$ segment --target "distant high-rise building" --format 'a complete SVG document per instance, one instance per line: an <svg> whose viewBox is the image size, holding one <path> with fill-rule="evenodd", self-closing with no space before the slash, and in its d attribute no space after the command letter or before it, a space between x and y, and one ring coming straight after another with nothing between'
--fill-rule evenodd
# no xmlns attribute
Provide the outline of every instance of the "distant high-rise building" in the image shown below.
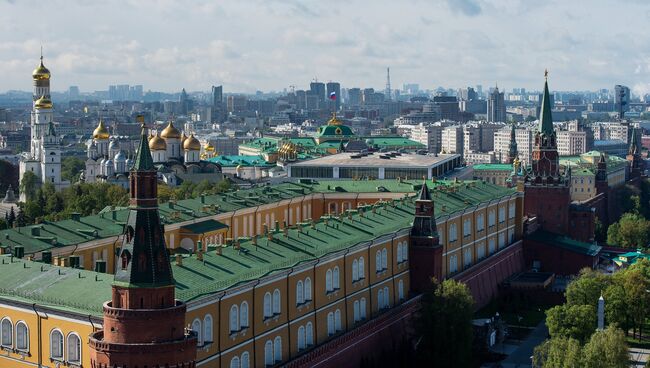
<svg viewBox="0 0 650 368"><path fill-rule="evenodd" d="M319 102L325 101L326 89L326 87L324 83L320 82L311 82L310 85L310 90L311 94L317 96Z"/></svg>
<svg viewBox="0 0 650 368"><path fill-rule="evenodd" d="M490 94L488 98L487 105L487 122L506 122L506 111L504 93L499 91L497 86Z"/></svg>
<svg viewBox="0 0 650 368"><path fill-rule="evenodd" d="M459 89L457 94L458 100L467 101L473 101L478 99L478 97L476 91L471 87L466 87L468 88L463 88Z"/></svg>
<svg viewBox="0 0 650 368"><path fill-rule="evenodd" d="M348 91L348 96L347 105L350 107L359 107L361 104L362 100L362 96L361 89L359 88L350 88Z"/></svg>
<svg viewBox="0 0 650 368"><path fill-rule="evenodd" d="M630 91L629 87L621 85L615 85L615 107L616 111L619 115L619 119L623 119L625 113L628 109L630 98Z"/></svg>
<svg viewBox="0 0 650 368"><path fill-rule="evenodd" d="M79 87L77 86L70 86L68 92L68 96L70 100L75 100L79 99L80 92L79 91Z"/></svg>
<svg viewBox="0 0 650 368"><path fill-rule="evenodd" d="M341 92L340 83L336 82L328 82L327 85L327 93L328 99L334 91L336 97L335 101L330 99L330 106L331 106L337 111L339 110L340 106Z"/></svg>
<svg viewBox="0 0 650 368"><path fill-rule="evenodd" d="M296 101L297 109L306 109L306 92L303 90L297 90L295 91L296 97Z"/></svg>
<svg viewBox="0 0 650 368"><path fill-rule="evenodd" d="M222 85L218 85L220 86L212 86L212 90L211 101L212 106L219 106L223 101L223 89Z"/></svg>
<svg viewBox="0 0 650 368"><path fill-rule="evenodd" d="M362 100L364 105L370 104L374 103L373 98L375 93L374 88L364 88L362 92Z"/></svg>
<svg viewBox="0 0 650 368"><path fill-rule="evenodd" d="M180 114L185 115L188 113L189 107L189 99L187 94L184 88L183 88L180 95L179 100L179 110Z"/></svg>
<svg viewBox="0 0 650 368"><path fill-rule="evenodd" d="M230 95L227 99L227 108L228 112L240 112L245 110L247 106L247 97L244 95Z"/></svg>
<svg viewBox="0 0 650 368"><path fill-rule="evenodd" d="M403 85L403 90L405 94L417 94L419 91L419 84L412 83L408 83Z"/></svg>
<svg viewBox="0 0 650 368"><path fill-rule="evenodd" d="M135 101L141 101L143 97L143 86L141 85L135 85L130 88L130 100Z"/></svg>

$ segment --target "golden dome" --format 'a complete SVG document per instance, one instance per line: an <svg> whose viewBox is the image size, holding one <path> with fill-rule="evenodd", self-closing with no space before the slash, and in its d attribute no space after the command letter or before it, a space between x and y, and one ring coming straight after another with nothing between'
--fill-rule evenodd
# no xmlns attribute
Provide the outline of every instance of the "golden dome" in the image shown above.
<svg viewBox="0 0 650 368"><path fill-rule="evenodd" d="M32 74L34 80L49 80L51 76L50 71L44 66L42 57L41 55L41 60L39 66L35 69L34 70Z"/></svg>
<svg viewBox="0 0 650 368"><path fill-rule="evenodd" d="M198 139L193 136L195 135L191 134L189 138L185 139L183 146L184 150L188 151L193 150L197 150L197 151L201 149L201 145Z"/></svg>
<svg viewBox="0 0 650 368"><path fill-rule="evenodd" d="M170 121L166 128L161 132L160 137L164 138L165 139L180 139L181 137L181 131L175 128L172 121Z"/></svg>
<svg viewBox="0 0 650 368"><path fill-rule="evenodd" d="M338 119L337 119L335 111L332 115L332 117L328 122L327 124L330 125L342 125L342 121Z"/></svg>
<svg viewBox="0 0 650 368"><path fill-rule="evenodd" d="M37 109L51 109L53 105L51 100L45 96L41 96L40 98L35 101L34 106Z"/></svg>
<svg viewBox="0 0 650 368"><path fill-rule="evenodd" d="M215 150L215 148L208 142L206 146L205 145L205 150L211 152Z"/></svg>
<svg viewBox="0 0 650 368"><path fill-rule="evenodd" d="M162 150L166 150L166 143L164 139L157 135L154 135L149 141L149 148L154 151Z"/></svg>
<svg viewBox="0 0 650 368"><path fill-rule="evenodd" d="M183 146L185 141L187 140L188 136L185 135L185 133L183 133L180 139L181 146Z"/></svg>
<svg viewBox="0 0 650 368"><path fill-rule="evenodd" d="M107 139L109 138L109 134L108 130L105 126L102 119L100 119L99 122L98 126L96 128L93 133L93 138L96 139Z"/></svg>

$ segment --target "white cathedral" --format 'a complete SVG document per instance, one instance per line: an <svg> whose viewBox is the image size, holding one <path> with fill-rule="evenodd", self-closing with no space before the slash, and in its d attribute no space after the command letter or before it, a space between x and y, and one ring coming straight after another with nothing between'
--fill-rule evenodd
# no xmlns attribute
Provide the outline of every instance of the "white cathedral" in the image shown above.
<svg viewBox="0 0 650 368"><path fill-rule="evenodd" d="M186 180L199 180L207 176L217 177L211 174L221 173L221 169L218 164L200 160L201 144L193 134L186 135L176 128L171 120L159 135L157 131L152 130L148 139L153 161L157 168L159 180L171 186L177 185L179 177ZM109 131L101 118L87 147L87 158L81 179L87 183L102 182L107 182L127 187L129 183L128 178L130 168L133 162L120 147L117 137L111 137Z"/></svg>
<svg viewBox="0 0 650 368"><path fill-rule="evenodd" d="M39 65L32 73L34 87L33 98L33 107L31 115L31 128L30 151L22 153L19 169L21 183L25 173L30 172L34 173L41 183L51 182L57 191L65 187L69 186L69 182L61 180L61 153L60 138L54 129L53 112L53 106L50 95L50 71L43 65L43 58L41 54L41 60ZM26 201L25 193L20 193L20 201Z"/></svg>

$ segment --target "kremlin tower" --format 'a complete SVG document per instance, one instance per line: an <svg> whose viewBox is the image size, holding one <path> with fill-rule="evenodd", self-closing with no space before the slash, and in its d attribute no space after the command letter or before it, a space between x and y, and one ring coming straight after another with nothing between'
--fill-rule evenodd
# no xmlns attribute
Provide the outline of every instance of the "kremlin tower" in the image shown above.
<svg viewBox="0 0 650 368"><path fill-rule="evenodd" d="M186 306L184 302L175 299L175 284L157 207L157 177L144 126L134 165L130 174L130 208L112 288L112 299L104 304L104 318L103 329L92 334L90 338L91 368L123 368L150 367L195 368L197 337L184 329Z"/></svg>
<svg viewBox="0 0 650 368"><path fill-rule="evenodd" d="M532 155L532 167L526 176L524 190L525 194L524 211L529 216L536 216L539 223L544 230L554 233L563 235L568 233L570 194L570 170L567 178L560 172L559 157L555 132L552 119L550 97L547 80L545 80L543 96L539 119L539 126L535 136L535 140Z"/></svg>
<svg viewBox="0 0 650 368"><path fill-rule="evenodd" d="M414 291L420 292L425 291L432 286L431 279L435 277L438 281L442 281L442 247L439 242L434 207L434 203L425 181L420 189L420 192L415 203L415 217L410 233L410 243L409 250L411 286Z"/></svg>

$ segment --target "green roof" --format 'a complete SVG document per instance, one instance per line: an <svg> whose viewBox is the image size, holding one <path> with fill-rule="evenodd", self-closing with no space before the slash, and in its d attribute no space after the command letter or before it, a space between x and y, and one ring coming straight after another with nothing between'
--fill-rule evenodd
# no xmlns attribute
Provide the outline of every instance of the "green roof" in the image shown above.
<svg viewBox="0 0 650 368"><path fill-rule="evenodd" d="M194 234L202 234L208 232L215 231L221 229L228 228L228 226L218 221L211 219L203 221L187 225L181 226L181 229L189 231Z"/></svg>
<svg viewBox="0 0 650 368"><path fill-rule="evenodd" d="M370 137L365 137L367 145L372 145L378 148L395 148L406 147L427 148L424 144L404 137L396 136L392 137L386 136L372 136Z"/></svg>
<svg viewBox="0 0 650 368"><path fill-rule="evenodd" d="M368 207L362 218L356 209L352 211L353 220L332 218L327 225L322 221L318 221L314 230L305 222L301 233L295 226L290 229L286 238L282 232L274 233L272 242L259 236L256 247L249 238L240 238L240 251L231 246L223 248L220 256L213 249L203 255L203 261L199 261L195 256L184 256L181 267L171 260L176 287L176 297L185 301L192 301L200 298L296 265L400 230L410 228L413 219L415 194L421 187L421 181L376 180L372 181L328 181L310 184L283 184L272 188L282 188L275 200L290 196L290 192L371 192L384 191L409 193L410 197L403 201L394 201L394 207L389 204L377 204L377 211L373 214ZM0 297L14 299L28 303L37 303L59 309L88 315L101 316L101 307L103 302L110 299L113 276L15 259L9 263L10 256L1 256L6 261L0 265ZM451 181L438 181L430 184L436 215L442 217L495 199L514 194L515 190L477 181L455 183ZM239 198L256 192L242 191L243 196L232 196ZM85 297L79 298L80 289Z"/></svg>
<svg viewBox="0 0 650 368"><path fill-rule="evenodd" d="M321 138L325 137L326 138L332 137L333 138L348 138L355 135L351 128L346 125L326 125L319 127L315 137Z"/></svg>
<svg viewBox="0 0 650 368"><path fill-rule="evenodd" d="M262 156L258 155L221 155L208 159L208 161L219 164L223 167L235 167L239 166L248 167L272 167L276 165L265 161Z"/></svg>
<svg viewBox="0 0 650 368"><path fill-rule="evenodd" d="M591 256L597 255L602 248L596 244L593 244L579 241L557 234L542 230L539 230L527 236L527 238L533 240L572 251L578 253Z"/></svg>
<svg viewBox="0 0 650 368"><path fill-rule="evenodd" d="M476 164L472 166L475 171L509 171L509 172L513 171L513 165L511 164L500 164L497 163L493 164Z"/></svg>

